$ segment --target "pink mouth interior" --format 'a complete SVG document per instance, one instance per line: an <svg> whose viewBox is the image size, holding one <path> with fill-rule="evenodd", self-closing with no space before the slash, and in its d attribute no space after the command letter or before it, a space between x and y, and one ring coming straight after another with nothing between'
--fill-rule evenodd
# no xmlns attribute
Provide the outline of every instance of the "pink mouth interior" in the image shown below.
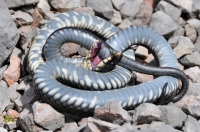
<svg viewBox="0 0 200 132"><path fill-rule="evenodd" d="M96 57L92 58L91 59L91 61L93 69L95 69L100 62L103 61L99 58L98 54ZM95 44L92 49L91 52L91 57L96 56L95 55L98 51L98 47L99 49L98 44ZM104 47L103 43L100 48L102 49Z"/></svg>

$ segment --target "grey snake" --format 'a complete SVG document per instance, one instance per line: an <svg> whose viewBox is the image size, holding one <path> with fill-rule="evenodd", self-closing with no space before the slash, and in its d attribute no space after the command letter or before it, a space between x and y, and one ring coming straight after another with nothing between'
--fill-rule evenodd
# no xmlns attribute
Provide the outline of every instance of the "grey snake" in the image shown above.
<svg viewBox="0 0 200 132"><path fill-rule="evenodd" d="M189 83L186 76L182 71L178 70L178 63L176 57L167 41L160 35L149 28L140 26L127 28L121 31L112 24L101 18L83 13L77 12L68 12L66 13L61 13L47 23L39 32L33 42L29 51L28 58L29 66L34 76L36 86L35 90L41 99L48 103L57 109L64 111L72 110L77 111L91 112L96 108L100 107L112 100L116 100L124 109L132 109L141 103L148 102L154 103L160 99L161 103L172 101L175 102L181 99L187 91ZM93 45L100 38L87 31L94 32L103 38L102 42L106 48L111 49L115 52L123 52L123 56L116 66L108 72L97 72L85 69L76 64L83 62L84 58L67 58L61 54L60 48L64 43L73 42L78 44L90 50ZM128 48L134 44L146 47L154 53L160 67L153 67L141 64L134 61L134 52ZM127 84L130 80L131 76L130 70L160 76L151 81L134 86L127 86ZM101 50L98 56L107 54L108 53ZM179 78L182 82L182 86L180 90L179 86ZM109 63L110 66L113 63Z"/></svg>

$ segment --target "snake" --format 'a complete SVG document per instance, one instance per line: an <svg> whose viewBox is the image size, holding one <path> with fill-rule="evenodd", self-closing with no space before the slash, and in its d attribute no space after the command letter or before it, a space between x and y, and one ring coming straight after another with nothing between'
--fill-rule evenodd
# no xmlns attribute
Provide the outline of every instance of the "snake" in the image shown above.
<svg viewBox="0 0 200 132"><path fill-rule="evenodd" d="M175 102L179 101L185 94L188 88L188 80L186 76L182 71L178 69L178 62L174 53L171 47L168 43L166 39L155 31L147 27L141 26L132 27L120 30L112 24L100 17L80 12L71 11L59 14L48 22L39 32L32 43L28 55L28 65L34 78L35 86L35 91L40 98L45 102L51 105L55 108L62 111L71 111L92 112L97 108L101 107L110 101L113 100L117 102L125 109L133 109L140 104L148 102L149 103L164 102L164 100ZM129 48L134 45L140 45L145 47L152 52L158 63L159 67L148 66L135 61L134 51ZM73 42L89 50L89 52L86 57L74 58L67 57L62 54L60 49L63 43ZM131 79L131 71L135 71L157 76L153 80L133 86L128 84ZM182 87L180 87L180 79L182 83Z"/></svg>

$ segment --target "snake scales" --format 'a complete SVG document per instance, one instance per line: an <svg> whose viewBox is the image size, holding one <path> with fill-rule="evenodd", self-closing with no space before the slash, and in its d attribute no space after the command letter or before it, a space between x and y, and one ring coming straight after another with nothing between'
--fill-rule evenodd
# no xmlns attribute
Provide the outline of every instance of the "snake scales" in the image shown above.
<svg viewBox="0 0 200 132"><path fill-rule="evenodd" d="M165 39L153 30L145 27L132 27L121 31L110 23L98 17L78 12L66 12L58 15L47 23L40 31L35 38L29 51L28 58L29 66L34 76L36 87L35 91L40 96L42 100L63 111L74 110L89 112L105 104L111 100L114 100L121 104L124 109L131 109L144 102L156 102L161 96L168 97L179 90L179 83L175 73L181 71L176 71L175 68L178 68L178 63L175 54ZM109 72L101 73L88 70L78 66L75 64L82 62L84 58L68 58L62 55L60 49L61 45L67 42L73 42L81 45L88 49L96 42L98 38L90 33L82 29L86 29L96 33L105 39L105 43L115 50L118 51L123 52L125 58L119 63L123 66L123 61L128 62L125 66L132 70L134 70L141 72L151 72L147 74L157 75L157 71L160 76L151 81L134 86L126 86L131 77L131 73L128 69L118 66ZM128 65L129 64L134 63L125 56L134 59L134 55L132 51L127 49L133 44L145 46L146 47L153 52L161 68L154 68L137 64L133 67ZM180 90L176 97L172 101L174 102L180 100L187 90L188 82L183 76L182 82L184 89ZM169 72L163 72L162 67L169 67ZM151 74L152 69L156 69ZM182 73L180 73L180 77L182 77ZM169 75L167 76L161 76L163 75ZM166 87L166 81L168 85Z"/></svg>

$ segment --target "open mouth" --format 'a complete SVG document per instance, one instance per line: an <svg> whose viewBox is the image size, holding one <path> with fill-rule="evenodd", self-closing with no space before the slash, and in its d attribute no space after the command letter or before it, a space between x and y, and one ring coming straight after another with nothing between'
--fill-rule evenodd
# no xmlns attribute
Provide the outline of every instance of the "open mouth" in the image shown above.
<svg viewBox="0 0 200 132"><path fill-rule="evenodd" d="M98 54L100 50L104 47L106 46L101 42L99 41L96 43L95 43L91 50L91 54L89 55L91 56L90 59L92 66L93 71L95 68L96 70L97 65L102 61L99 57Z"/></svg>

